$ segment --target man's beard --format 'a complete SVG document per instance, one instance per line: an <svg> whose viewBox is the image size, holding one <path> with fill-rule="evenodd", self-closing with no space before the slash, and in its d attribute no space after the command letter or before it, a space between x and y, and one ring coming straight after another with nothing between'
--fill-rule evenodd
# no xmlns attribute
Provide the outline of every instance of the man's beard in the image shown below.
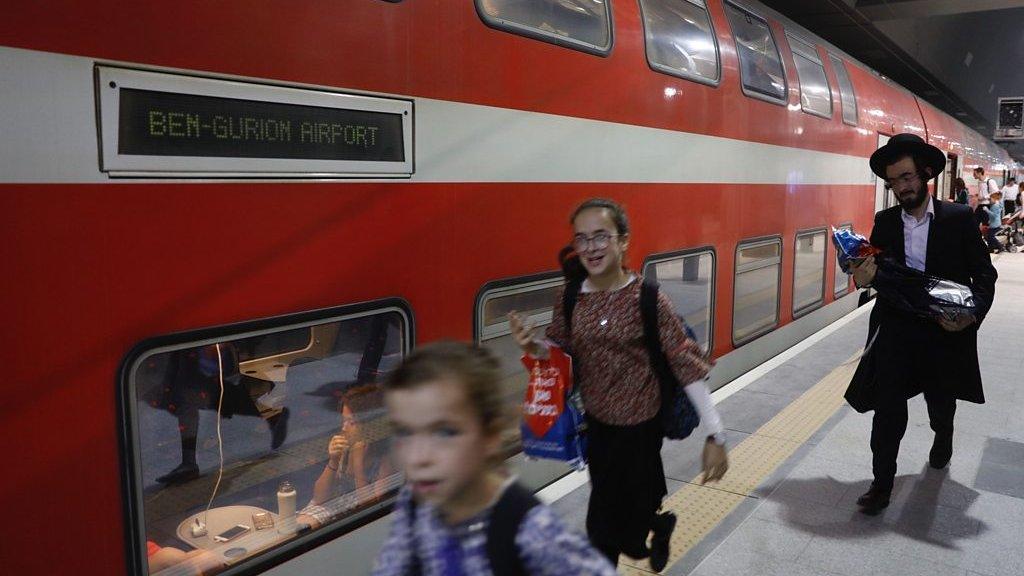
<svg viewBox="0 0 1024 576"><path fill-rule="evenodd" d="M905 193L896 195L897 200L904 211L909 212L921 206L926 202L928 197L927 184L922 180L911 195Z"/></svg>

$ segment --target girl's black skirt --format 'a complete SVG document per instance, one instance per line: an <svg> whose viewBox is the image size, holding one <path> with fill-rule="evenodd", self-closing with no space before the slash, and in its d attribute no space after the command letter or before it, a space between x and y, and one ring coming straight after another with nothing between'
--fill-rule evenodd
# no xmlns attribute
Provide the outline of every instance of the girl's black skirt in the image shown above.
<svg viewBox="0 0 1024 576"><path fill-rule="evenodd" d="M634 558L642 558L648 555L646 542L656 514L667 491L661 455L662 429L657 418L635 425L620 426L604 424L588 416L587 449L592 492L589 503L586 523L588 536L593 544L606 555L623 553Z"/></svg>

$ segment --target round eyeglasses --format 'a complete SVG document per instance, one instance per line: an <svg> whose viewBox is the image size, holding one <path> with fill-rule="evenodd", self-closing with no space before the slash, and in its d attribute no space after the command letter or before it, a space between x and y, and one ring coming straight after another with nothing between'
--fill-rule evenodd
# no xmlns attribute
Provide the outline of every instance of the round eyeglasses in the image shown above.
<svg viewBox="0 0 1024 576"><path fill-rule="evenodd" d="M611 234L603 232L599 232L589 237L583 234L575 234L572 240L572 247L578 252L584 251L592 246L595 249L602 249L607 248L610 243L611 238L620 236L617 234Z"/></svg>
<svg viewBox="0 0 1024 576"><path fill-rule="evenodd" d="M892 189L898 187L905 187L910 185L917 181L920 177L917 173L912 173L908 172L896 177L884 179L886 188Z"/></svg>

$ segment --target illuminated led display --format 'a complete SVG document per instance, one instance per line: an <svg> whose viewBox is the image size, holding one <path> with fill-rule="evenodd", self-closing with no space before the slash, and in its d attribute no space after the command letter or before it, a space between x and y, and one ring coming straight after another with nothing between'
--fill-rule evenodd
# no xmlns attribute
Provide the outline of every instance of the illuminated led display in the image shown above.
<svg viewBox="0 0 1024 576"><path fill-rule="evenodd" d="M120 87L117 151L121 155L206 157L406 162L402 114L167 92Z"/></svg>

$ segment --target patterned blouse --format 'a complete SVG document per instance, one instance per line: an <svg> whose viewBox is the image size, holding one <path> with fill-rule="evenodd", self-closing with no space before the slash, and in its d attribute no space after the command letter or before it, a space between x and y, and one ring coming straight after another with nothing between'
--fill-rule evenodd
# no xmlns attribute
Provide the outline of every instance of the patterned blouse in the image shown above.
<svg viewBox="0 0 1024 576"><path fill-rule="evenodd" d="M493 574L486 553L486 531L491 509L487 509L476 516L454 526L446 525L430 504L418 504L413 511L411 504L411 491L407 485L400 493L394 509L391 531L376 559L372 576L398 576L411 574L413 570L413 553L419 558L420 572L423 576L489 576ZM590 546L585 537L569 529L548 506L541 504L530 510L520 524L514 543L523 567L528 574L539 576L587 575L616 576L616 572L606 558ZM410 514L415 514L411 523Z"/></svg>
<svg viewBox="0 0 1024 576"><path fill-rule="evenodd" d="M613 425L634 425L654 418L660 407L660 384L652 368L644 341L640 305L641 281L635 277L627 285L616 290L580 292L574 312L571 336L566 334L562 300L564 290L559 290L554 308L552 322L546 329L546 337L563 348L567 343L572 350L574 365L579 366L581 377L581 392L585 409L600 422ZM658 294L658 319L662 347L679 382L685 385L704 378L711 367L698 344L687 337L669 299L662 291Z"/></svg>

